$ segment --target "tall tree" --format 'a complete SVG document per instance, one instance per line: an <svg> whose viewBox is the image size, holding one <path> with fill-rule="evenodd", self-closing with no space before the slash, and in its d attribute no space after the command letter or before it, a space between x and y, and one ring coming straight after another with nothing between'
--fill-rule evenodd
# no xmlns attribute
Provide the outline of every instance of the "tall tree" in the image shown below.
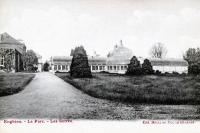
<svg viewBox="0 0 200 133"><path fill-rule="evenodd" d="M162 58L166 56L167 52L167 50L163 43L159 42L155 44L154 44L150 50L150 54L152 58Z"/></svg>
<svg viewBox="0 0 200 133"><path fill-rule="evenodd" d="M200 74L200 48L195 48L197 49L193 48L189 48L186 52L183 57L188 63L189 67L188 65L188 72L189 74L193 74L197 75L195 74Z"/></svg>
<svg viewBox="0 0 200 133"><path fill-rule="evenodd" d="M43 66L43 71L49 71L49 66L50 66L48 62L46 61Z"/></svg>
<svg viewBox="0 0 200 133"><path fill-rule="evenodd" d="M88 61L87 55L85 49L84 50L83 46L78 46L80 47L76 47L74 50L72 61L70 68L70 74L72 77L79 78L86 78L84 77L88 78L92 77L91 71Z"/></svg>
<svg viewBox="0 0 200 133"><path fill-rule="evenodd" d="M185 53L183 56L183 58L189 63L187 64L192 64L200 62L200 48L189 48Z"/></svg>
<svg viewBox="0 0 200 133"><path fill-rule="evenodd" d="M36 53L32 50L26 50L28 51L24 53L22 57L24 68L26 71L36 71L37 70L38 60Z"/></svg>
<svg viewBox="0 0 200 133"><path fill-rule="evenodd" d="M126 74L129 75L141 75L142 74L142 70L140 62L137 58L136 56L133 56L131 60L130 59L130 64L128 64L128 68Z"/></svg>
<svg viewBox="0 0 200 133"><path fill-rule="evenodd" d="M154 72L153 68L150 61L147 59L145 59L142 65L142 72L145 74L153 74Z"/></svg>

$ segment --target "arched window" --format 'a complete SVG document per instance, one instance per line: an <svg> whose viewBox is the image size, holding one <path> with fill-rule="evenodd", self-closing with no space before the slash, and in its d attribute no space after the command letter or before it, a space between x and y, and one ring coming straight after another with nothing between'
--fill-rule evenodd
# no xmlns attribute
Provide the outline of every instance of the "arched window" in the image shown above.
<svg viewBox="0 0 200 133"><path fill-rule="evenodd" d="M57 65L54 65L54 70L57 70Z"/></svg>

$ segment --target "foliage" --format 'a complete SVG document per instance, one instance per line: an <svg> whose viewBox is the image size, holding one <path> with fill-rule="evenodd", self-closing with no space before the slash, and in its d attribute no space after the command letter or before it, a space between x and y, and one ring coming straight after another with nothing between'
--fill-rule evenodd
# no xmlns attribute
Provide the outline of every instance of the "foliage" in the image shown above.
<svg viewBox="0 0 200 133"><path fill-rule="evenodd" d="M48 62L45 62L43 66L43 71L49 71L49 66L50 66Z"/></svg>
<svg viewBox="0 0 200 133"><path fill-rule="evenodd" d="M4 58L4 69L8 70L6 71L11 71L12 69L13 67L14 69L14 64L13 63L15 62L12 61L13 55L14 57L15 51L12 49L5 49L1 48L0 51L0 56Z"/></svg>
<svg viewBox="0 0 200 133"><path fill-rule="evenodd" d="M167 53L167 49L165 47L163 43L159 42L155 44L154 44L151 49L150 51L150 55L154 58L161 58L165 57Z"/></svg>
<svg viewBox="0 0 200 133"><path fill-rule="evenodd" d="M155 72L156 75L161 75L163 73L161 71L157 70Z"/></svg>
<svg viewBox="0 0 200 133"><path fill-rule="evenodd" d="M84 48L82 47L84 46L78 46L80 47L76 47L74 50L72 61L70 68L70 73L72 77L79 78L92 77L92 76L89 64L88 65L88 60L86 52Z"/></svg>
<svg viewBox="0 0 200 133"><path fill-rule="evenodd" d="M200 64L194 63L195 64L190 64L188 67L188 73L191 74L196 74L194 75L200 74Z"/></svg>
<svg viewBox="0 0 200 133"><path fill-rule="evenodd" d="M27 71L35 71L33 72L37 71L38 58L37 57L36 53L32 50L26 50L28 51L24 53L22 57L24 69Z"/></svg>
<svg viewBox="0 0 200 133"><path fill-rule="evenodd" d="M135 57L134 55L130 61L130 64L128 64L128 68L126 74L129 75L141 75L142 73L142 69L140 63L141 62L137 59L136 55Z"/></svg>
<svg viewBox="0 0 200 133"><path fill-rule="evenodd" d="M142 70L143 74L153 74L154 72L153 68L150 61L147 59L145 59L142 65Z"/></svg>
<svg viewBox="0 0 200 133"><path fill-rule="evenodd" d="M191 74L196 74L194 75L200 74L200 48L195 48L197 49L193 48L189 48L186 52L184 56L183 57L188 63L189 67L188 65L188 73Z"/></svg>

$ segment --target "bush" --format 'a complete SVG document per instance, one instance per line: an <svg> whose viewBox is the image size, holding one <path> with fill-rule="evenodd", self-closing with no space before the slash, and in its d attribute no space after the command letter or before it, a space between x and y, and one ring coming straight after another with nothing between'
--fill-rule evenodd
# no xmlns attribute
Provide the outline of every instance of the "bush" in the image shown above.
<svg viewBox="0 0 200 133"><path fill-rule="evenodd" d="M154 72L153 68L152 67L151 62L147 59L145 59L142 65L142 70L143 74L153 74Z"/></svg>
<svg viewBox="0 0 200 133"><path fill-rule="evenodd" d="M43 66L43 70L45 71L49 71L49 63L47 62L45 62Z"/></svg>
<svg viewBox="0 0 200 133"><path fill-rule="evenodd" d="M161 71L157 70L155 72L156 75L161 75L162 74Z"/></svg>
<svg viewBox="0 0 200 133"><path fill-rule="evenodd" d="M198 64L197 63L189 65L188 69L188 73L191 74L197 75L200 74L200 63Z"/></svg>
<svg viewBox="0 0 200 133"><path fill-rule="evenodd" d="M179 73L174 71L171 73L174 75L179 75Z"/></svg>
<svg viewBox="0 0 200 133"><path fill-rule="evenodd" d="M73 53L72 63L71 64L70 69L70 73L71 77L78 78L88 78L92 77L90 66L89 67L87 55L85 50L81 45L80 47L76 47Z"/></svg>
<svg viewBox="0 0 200 133"><path fill-rule="evenodd" d="M133 56L131 60L130 61L130 65L129 63L128 68L126 74L129 75L141 75L142 73L142 69L140 64L140 60L139 62L136 56Z"/></svg>

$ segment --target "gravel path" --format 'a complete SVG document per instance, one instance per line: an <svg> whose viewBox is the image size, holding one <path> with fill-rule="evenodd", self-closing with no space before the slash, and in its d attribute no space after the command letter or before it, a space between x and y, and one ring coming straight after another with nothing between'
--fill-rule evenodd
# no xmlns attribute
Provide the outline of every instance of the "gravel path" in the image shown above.
<svg viewBox="0 0 200 133"><path fill-rule="evenodd" d="M140 119L195 119L200 119L200 106L184 105L179 106L177 105L131 105L113 102L99 99L91 97L78 90L69 84L65 82L61 79L50 73L37 73L35 77L31 83L27 85L25 89L17 94L12 95L3 97L0 97L0 119L9 118L54 118L77 119L97 119L101 120L106 119L112 120L113 119L123 119L127 120Z"/></svg>

